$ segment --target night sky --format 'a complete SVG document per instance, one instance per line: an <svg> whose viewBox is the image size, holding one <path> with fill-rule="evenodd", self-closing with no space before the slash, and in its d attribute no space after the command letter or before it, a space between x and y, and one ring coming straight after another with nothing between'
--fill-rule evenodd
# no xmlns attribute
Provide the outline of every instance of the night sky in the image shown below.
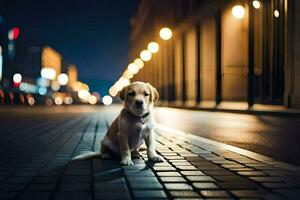
<svg viewBox="0 0 300 200"><path fill-rule="evenodd" d="M60 52L67 61L76 65L79 72L79 78L91 85L92 89L105 93L108 87L117 79L127 63L129 43L130 23L130 19L136 11L139 0L9 0L0 2L6 9L6 22L13 26L19 26L21 30L20 42L27 45L48 45Z"/></svg>

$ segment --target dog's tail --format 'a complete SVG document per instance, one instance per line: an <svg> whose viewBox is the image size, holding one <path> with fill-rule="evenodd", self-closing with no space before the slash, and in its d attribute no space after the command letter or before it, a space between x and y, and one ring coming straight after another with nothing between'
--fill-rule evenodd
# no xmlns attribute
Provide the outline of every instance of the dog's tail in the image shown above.
<svg viewBox="0 0 300 200"><path fill-rule="evenodd" d="M91 151L87 151L89 152L85 152L75 156L70 159L73 160L88 160L96 158L100 158L100 153L98 153Z"/></svg>

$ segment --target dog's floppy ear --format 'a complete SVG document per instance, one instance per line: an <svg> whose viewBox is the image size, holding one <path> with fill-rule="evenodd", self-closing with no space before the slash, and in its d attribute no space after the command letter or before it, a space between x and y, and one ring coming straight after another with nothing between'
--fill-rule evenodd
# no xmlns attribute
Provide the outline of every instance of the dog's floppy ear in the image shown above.
<svg viewBox="0 0 300 200"><path fill-rule="evenodd" d="M127 90L128 87L126 85L125 88L124 86L120 92L119 91L119 96L122 101L124 101L126 96Z"/></svg>
<svg viewBox="0 0 300 200"><path fill-rule="evenodd" d="M151 93L151 97L150 97L153 102L159 99L159 94L156 88L155 88L149 83L147 83L147 84L149 88Z"/></svg>

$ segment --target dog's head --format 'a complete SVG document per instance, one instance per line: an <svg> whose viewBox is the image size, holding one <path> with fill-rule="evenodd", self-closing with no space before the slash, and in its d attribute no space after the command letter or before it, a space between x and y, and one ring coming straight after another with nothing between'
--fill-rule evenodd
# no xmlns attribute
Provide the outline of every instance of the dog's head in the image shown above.
<svg viewBox="0 0 300 200"><path fill-rule="evenodd" d="M142 82L134 82L129 85L125 87L120 91L119 95L120 99L124 102L125 109L129 110L131 113L137 116L141 116L146 113L150 111L153 107L154 101L156 101L159 97L159 95L157 91L151 84Z"/></svg>

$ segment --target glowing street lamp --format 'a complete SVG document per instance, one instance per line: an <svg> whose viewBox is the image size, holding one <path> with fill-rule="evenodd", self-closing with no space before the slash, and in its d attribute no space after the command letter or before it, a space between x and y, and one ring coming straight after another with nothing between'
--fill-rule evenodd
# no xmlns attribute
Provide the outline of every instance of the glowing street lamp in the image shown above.
<svg viewBox="0 0 300 200"><path fill-rule="evenodd" d="M82 90L79 90L78 95L79 98L85 100L87 100L90 95L90 92L84 89L80 89Z"/></svg>
<svg viewBox="0 0 300 200"><path fill-rule="evenodd" d="M138 58L136 59L135 59L133 63L139 67L139 69L143 68L144 67L144 63L142 59Z"/></svg>
<svg viewBox="0 0 300 200"><path fill-rule="evenodd" d="M109 90L109 94L114 97L115 96L117 95L119 91L117 90L116 86L112 86Z"/></svg>
<svg viewBox="0 0 300 200"><path fill-rule="evenodd" d="M60 85L66 85L68 83L69 79L67 74L63 73L58 76L58 81Z"/></svg>
<svg viewBox="0 0 300 200"><path fill-rule="evenodd" d="M154 42L150 42L147 47L148 47L148 50L152 53L157 53L159 51L159 47L158 43Z"/></svg>
<svg viewBox="0 0 300 200"><path fill-rule="evenodd" d="M241 5L235 5L232 9L232 15L237 19L243 19L245 15L245 8Z"/></svg>
<svg viewBox="0 0 300 200"><path fill-rule="evenodd" d="M139 69L139 67L133 63L130 63L128 66L128 72L132 74L134 74L138 73Z"/></svg>
<svg viewBox="0 0 300 200"><path fill-rule="evenodd" d="M161 29L159 33L160 37L164 40L168 40L171 39L172 35L172 33L171 29L170 29L166 27L165 27Z"/></svg>
<svg viewBox="0 0 300 200"><path fill-rule="evenodd" d="M91 95L88 97L88 101L91 105L95 105L98 101L97 97L93 95Z"/></svg>
<svg viewBox="0 0 300 200"><path fill-rule="evenodd" d="M113 99L112 98L111 96L107 95L105 95L102 99L102 101L104 105L108 105L112 104Z"/></svg>
<svg viewBox="0 0 300 200"><path fill-rule="evenodd" d="M22 80L22 75L19 73L15 73L17 74L14 74L13 78L13 82L16 84L20 84Z"/></svg>
<svg viewBox="0 0 300 200"><path fill-rule="evenodd" d="M55 79L56 75L56 71L54 69L50 68L42 68L41 71L41 77L46 79L53 80Z"/></svg>
<svg viewBox="0 0 300 200"><path fill-rule="evenodd" d="M128 71L128 69L126 69L123 74L122 76L128 79L129 79L133 78L133 74Z"/></svg>
<svg viewBox="0 0 300 200"><path fill-rule="evenodd" d="M278 10L276 10L274 11L274 15L277 19L279 16L280 15Z"/></svg>
<svg viewBox="0 0 300 200"><path fill-rule="evenodd" d="M63 103L63 99L60 97L56 97L54 100L55 104L58 105L62 105Z"/></svg>
<svg viewBox="0 0 300 200"><path fill-rule="evenodd" d="M150 60L151 60L152 56L151 52L148 50L143 50L142 52L141 50L140 57L141 59L146 62Z"/></svg>
<svg viewBox="0 0 300 200"><path fill-rule="evenodd" d="M117 81L121 83L120 84L124 87L130 84L130 80L124 77L122 77Z"/></svg>
<svg viewBox="0 0 300 200"><path fill-rule="evenodd" d="M254 8L259 9L260 7L261 6L259 1L258 0L254 0L253 2L252 0L252 4Z"/></svg>

